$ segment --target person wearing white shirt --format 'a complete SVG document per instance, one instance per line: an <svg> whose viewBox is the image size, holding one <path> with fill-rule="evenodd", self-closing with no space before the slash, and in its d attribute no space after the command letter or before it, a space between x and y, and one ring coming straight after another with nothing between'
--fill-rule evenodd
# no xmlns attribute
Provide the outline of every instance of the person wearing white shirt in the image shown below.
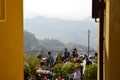
<svg viewBox="0 0 120 80"><path fill-rule="evenodd" d="M73 78L71 79L76 80L81 80L81 73L78 67L79 66L75 66L74 71L74 73L69 75L69 80L70 80L70 79L73 74Z"/></svg>
<svg viewBox="0 0 120 80"><path fill-rule="evenodd" d="M81 80L81 74L77 67L76 66L73 78L75 80Z"/></svg>

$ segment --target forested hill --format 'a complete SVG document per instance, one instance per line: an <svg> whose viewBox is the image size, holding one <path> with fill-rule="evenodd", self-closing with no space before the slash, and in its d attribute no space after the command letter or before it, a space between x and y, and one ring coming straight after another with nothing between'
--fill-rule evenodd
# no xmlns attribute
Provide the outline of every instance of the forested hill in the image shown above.
<svg viewBox="0 0 120 80"><path fill-rule="evenodd" d="M40 40L36 38L34 34L27 31L24 31L24 51L31 50L39 50L43 48L43 49L50 50L62 50L67 47L69 49L73 49L75 47L79 50L87 50L87 47L84 46L79 44L73 43L64 43L59 40L52 39L48 39ZM93 48L90 49L93 50Z"/></svg>
<svg viewBox="0 0 120 80"><path fill-rule="evenodd" d="M39 40L36 39L35 35L27 31L24 31L24 50L33 49L37 48L35 47L39 45Z"/></svg>
<svg viewBox="0 0 120 80"><path fill-rule="evenodd" d="M84 19L78 21L74 20L65 20L57 18L49 17L41 16L37 16L35 17L29 18L24 20L24 29L35 34L35 35L38 39L42 39L42 40L46 38L53 39L58 39L63 42L66 43L71 42L75 43L74 42L78 44L86 45L87 47L88 43L88 33L87 33L90 28L90 44L96 51L98 48L98 23L95 23L94 19L93 19L90 17L88 17Z"/></svg>

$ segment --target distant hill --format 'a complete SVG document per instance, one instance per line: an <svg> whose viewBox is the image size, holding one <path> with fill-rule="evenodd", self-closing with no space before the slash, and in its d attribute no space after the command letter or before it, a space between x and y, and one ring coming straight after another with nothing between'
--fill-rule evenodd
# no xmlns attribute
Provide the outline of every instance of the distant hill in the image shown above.
<svg viewBox="0 0 120 80"><path fill-rule="evenodd" d="M24 51L28 53L29 54L30 52L31 55L35 55L33 53L37 54L38 51L42 49L49 51L62 51L65 49L63 48L68 48L68 50L71 50L76 47L77 49L81 51L82 50L87 51L87 47L80 44L72 43L64 43L59 40L51 39L47 39L41 40L37 39L33 33L26 31L24 31ZM93 47L92 49L91 47L91 51L94 51Z"/></svg>
<svg viewBox="0 0 120 80"><path fill-rule="evenodd" d="M37 48L35 47L39 45L39 41L36 39L35 35L27 31L24 31L24 50L27 50Z"/></svg>
<svg viewBox="0 0 120 80"><path fill-rule="evenodd" d="M90 46L97 50L98 46L97 44L98 42L98 24L93 20L89 17L86 18L80 21L65 20L54 18L50 18L41 16L37 16L35 17L34 17L30 19L25 19L24 25L24 29L30 32L34 33L37 38L42 40L46 39L50 39L48 41L52 39L59 40L65 43L74 43L83 45L87 46L87 40L88 42L87 37L88 39L87 35L87 32L89 28L91 31L90 42Z"/></svg>
<svg viewBox="0 0 120 80"><path fill-rule="evenodd" d="M33 33L26 31L24 31L24 50L40 50L38 49L43 48L49 50L59 50L60 49L61 50L67 47L69 49L73 49L75 47L80 49L84 49L88 48L84 46L79 44L73 43L64 43L59 40L51 39L47 39L41 40L37 39Z"/></svg>

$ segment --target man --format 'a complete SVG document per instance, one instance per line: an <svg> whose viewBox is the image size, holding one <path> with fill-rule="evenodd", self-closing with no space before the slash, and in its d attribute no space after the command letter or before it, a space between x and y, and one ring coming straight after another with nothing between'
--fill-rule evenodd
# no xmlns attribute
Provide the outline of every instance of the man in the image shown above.
<svg viewBox="0 0 120 80"><path fill-rule="evenodd" d="M92 64L92 63L88 58L87 56L86 61L86 66Z"/></svg>
<svg viewBox="0 0 120 80"><path fill-rule="evenodd" d="M53 65L54 58L53 57L51 54L51 52L48 52L47 61L50 67L50 69Z"/></svg>
<svg viewBox="0 0 120 80"><path fill-rule="evenodd" d="M68 53L67 47L66 49L65 47L64 56L65 60L66 60Z"/></svg>
<svg viewBox="0 0 120 80"><path fill-rule="evenodd" d="M94 60L95 58L95 63L99 62L98 61L98 53L95 53Z"/></svg>

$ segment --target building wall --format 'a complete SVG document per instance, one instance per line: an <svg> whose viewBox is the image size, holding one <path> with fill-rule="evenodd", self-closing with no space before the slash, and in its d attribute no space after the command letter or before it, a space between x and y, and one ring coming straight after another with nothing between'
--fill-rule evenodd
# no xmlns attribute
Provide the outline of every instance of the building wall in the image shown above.
<svg viewBox="0 0 120 80"><path fill-rule="evenodd" d="M109 10L110 12L110 2L109 4L110 0L106 0L106 4L105 15L104 29L105 32L104 33L104 40L105 38L104 45L104 66L103 64L104 68L104 80L109 80L109 76L108 78L109 74L110 73L108 73L110 68L109 65L109 26L110 20L109 22L110 18L109 19L110 15L109 12L110 14Z"/></svg>
<svg viewBox="0 0 120 80"><path fill-rule="evenodd" d="M106 6L105 21L105 39L104 52L105 62L104 66L105 70L104 73L105 71L105 80L119 80L120 76L119 71L120 73L120 63L119 65L120 59L120 0L106 0Z"/></svg>
<svg viewBox="0 0 120 80"><path fill-rule="evenodd" d="M22 0L0 0L0 80L23 80L23 9Z"/></svg>

